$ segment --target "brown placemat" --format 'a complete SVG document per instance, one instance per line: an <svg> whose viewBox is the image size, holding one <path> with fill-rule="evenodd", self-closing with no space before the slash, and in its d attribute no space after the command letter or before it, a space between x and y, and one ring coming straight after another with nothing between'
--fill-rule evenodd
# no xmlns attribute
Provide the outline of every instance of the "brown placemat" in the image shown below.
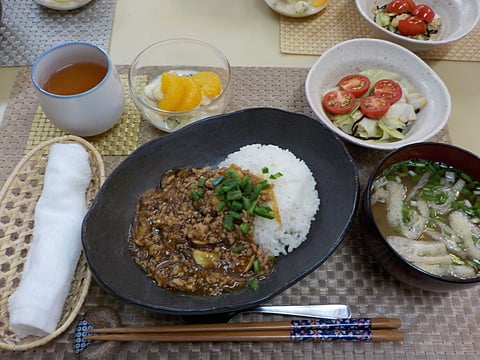
<svg viewBox="0 0 480 360"><path fill-rule="evenodd" d="M138 147L139 129L140 125L141 115L129 95L127 74L120 74L121 79L125 90L125 108L121 117L117 123L113 128L102 134L90 137L89 140L98 150L103 155L128 155ZM49 121L39 105L37 105L25 150L27 152L44 141L61 136L66 135L66 133L59 129ZM25 72L21 72L16 83L25 81Z"/></svg>
<svg viewBox="0 0 480 360"><path fill-rule="evenodd" d="M430 293L407 286L393 278L377 264L363 238L357 218L355 218L342 244L322 266L298 283L271 300L269 304L305 304L344 303L350 305L354 316L384 316L401 318L405 338L404 342L388 343L321 343L317 342L289 343L209 343L122 343L117 359L286 359L444 359L477 359L480 355L480 335L478 310L480 306L480 288L444 294ZM309 69L301 68L277 68L233 67L233 95L228 111L232 111L251 107L268 106L312 115L304 93L304 81ZM13 107L20 97L30 94L30 90L15 88L0 130L0 178L3 182L25 146L35 109ZM179 318L150 312L121 302L106 293L94 282L87 297L82 313L92 306L108 306L118 311L125 326L131 326L177 323ZM5 351L0 352L0 359L74 359L72 344L74 326L53 342L31 351L17 353ZM358 166L362 187L373 167L387 153L346 145ZM140 144L163 134L144 121L140 121ZM278 315L240 314L233 321L279 320ZM121 162L124 156L104 156L107 174ZM432 140L442 142L450 142L449 131L445 129Z"/></svg>
<svg viewBox="0 0 480 360"><path fill-rule="evenodd" d="M331 0L327 7L318 14L305 18L291 18L280 15L280 49L282 53L308 55L320 55L328 49L341 42L356 38L370 38L375 37L369 24L359 14L354 0ZM477 26L470 34L455 43L443 46L436 49L416 53L425 60L480 61L480 52L477 47L480 42L480 26Z"/></svg>

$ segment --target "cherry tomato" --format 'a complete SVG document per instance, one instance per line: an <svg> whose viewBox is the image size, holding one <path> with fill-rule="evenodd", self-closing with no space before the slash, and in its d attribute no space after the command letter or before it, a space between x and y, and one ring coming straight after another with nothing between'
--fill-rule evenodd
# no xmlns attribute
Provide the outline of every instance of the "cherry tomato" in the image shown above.
<svg viewBox="0 0 480 360"><path fill-rule="evenodd" d="M391 105L387 99L373 96L368 96L360 100L360 109L363 114L367 117L371 119L378 119L385 115L388 111Z"/></svg>
<svg viewBox="0 0 480 360"><path fill-rule="evenodd" d="M425 4L421 4L414 7L412 11L411 10L412 15L417 17L423 20L428 23L432 22L433 21L435 17L435 13L433 9L429 6Z"/></svg>
<svg viewBox="0 0 480 360"><path fill-rule="evenodd" d="M416 5L416 3L412 0L404 0L409 4L410 10L414 10L413 9Z"/></svg>
<svg viewBox="0 0 480 360"><path fill-rule="evenodd" d="M338 85L341 90L349 91L356 97L360 97L364 95L368 91L370 86L370 82L369 78L363 75L357 74L351 74L353 75L348 75L344 77L339 81Z"/></svg>
<svg viewBox="0 0 480 360"><path fill-rule="evenodd" d="M375 97L384 98L391 104L393 104L401 98L402 94L402 88L398 83L393 80L389 79L383 79L376 82L373 89L373 94Z"/></svg>
<svg viewBox="0 0 480 360"><path fill-rule="evenodd" d="M345 114L352 110L355 105L356 101L356 97L350 92L342 90L337 91L336 89L325 94L322 100L322 105L330 112L334 114Z"/></svg>
<svg viewBox="0 0 480 360"><path fill-rule="evenodd" d="M408 36L413 36L425 34L427 30L426 22L421 19L415 16L410 16L407 18L399 21L398 26L398 30L401 35Z"/></svg>
<svg viewBox="0 0 480 360"><path fill-rule="evenodd" d="M394 0L387 4L386 11L389 13L398 14L410 12L413 10L416 5L415 4L412 0Z"/></svg>

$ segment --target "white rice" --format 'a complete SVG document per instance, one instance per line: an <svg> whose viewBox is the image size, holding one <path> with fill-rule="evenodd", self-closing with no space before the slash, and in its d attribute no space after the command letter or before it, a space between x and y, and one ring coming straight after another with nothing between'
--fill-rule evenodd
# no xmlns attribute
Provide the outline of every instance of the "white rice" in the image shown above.
<svg viewBox="0 0 480 360"><path fill-rule="evenodd" d="M274 145L253 144L245 146L238 151L231 154L218 165L222 168L234 164L255 174L266 179L272 184L279 211L281 221L267 219L257 216L254 222L254 237L256 242L265 250L275 255L286 254L299 246L306 238L312 222L319 207L320 201L316 187L316 182L310 170L303 160L298 159L295 155L288 150L282 149ZM275 180L269 179L270 175L279 172L284 175ZM264 175L261 170L266 167L270 172Z"/></svg>

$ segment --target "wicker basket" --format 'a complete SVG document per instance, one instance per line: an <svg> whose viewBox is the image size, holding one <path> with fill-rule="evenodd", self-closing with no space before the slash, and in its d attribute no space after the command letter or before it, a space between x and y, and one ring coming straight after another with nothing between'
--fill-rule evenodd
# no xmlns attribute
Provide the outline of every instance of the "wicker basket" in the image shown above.
<svg viewBox="0 0 480 360"><path fill-rule="evenodd" d="M83 146L88 152L90 156L90 165L92 172L92 180L87 191L87 198L88 204L92 201L105 178L105 172L102 158L94 146L85 140L75 136L68 135L47 141L35 147L21 160L7 180L0 193L0 338L0 349L13 350L25 350L46 344L67 329L75 318L83 304L89 288L91 277L85 258L82 254L79 260L71 287L65 303L62 315L57 328L54 332L44 337L30 336L22 339L18 338L9 326L8 299L20 283L22 271L32 238L35 207L43 188L44 175L50 146L56 143L77 143Z"/></svg>

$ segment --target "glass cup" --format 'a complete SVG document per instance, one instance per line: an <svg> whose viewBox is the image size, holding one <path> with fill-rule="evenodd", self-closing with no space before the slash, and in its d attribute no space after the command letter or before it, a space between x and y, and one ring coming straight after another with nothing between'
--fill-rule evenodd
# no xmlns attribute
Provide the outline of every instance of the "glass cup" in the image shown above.
<svg viewBox="0 0 480 360"><path fill-rule="evenodd" d="M196 39L182 38L176 38L161 41L152 44L139 53L132 63L129 70L129 87L131 96L135 104L145 118L154 126L162 131L170 133L199 120L223 113L228 105L231 87L231 68L228 60L222 52L211 45ZM177 77L193 78L200 73L206 73L213 74L219 78L220 84L218 93L213 94L203 94L200 103L192 108L181 110L159 108L159 101L162 97L169 95L163 93L163 76L168 73L173 74ZM187 89L183 94L191 94Z"/></svg>

